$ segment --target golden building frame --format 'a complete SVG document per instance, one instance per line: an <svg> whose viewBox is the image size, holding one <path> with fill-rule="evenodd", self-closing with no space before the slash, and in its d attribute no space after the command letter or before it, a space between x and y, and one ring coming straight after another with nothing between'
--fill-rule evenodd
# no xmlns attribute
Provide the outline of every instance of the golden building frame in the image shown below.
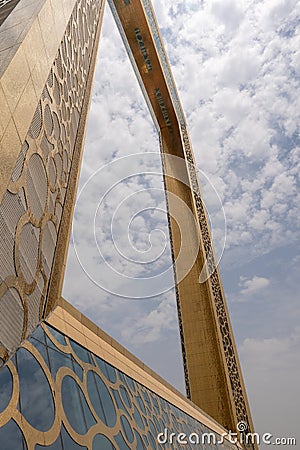
<svg viewBox="0 0 300 450"><path fill-rule="evenodd" d="M93 0L40 0L27 5L20 0L0 27L0 37L11 40L9 47L0 49L0 155L0 225L1 229L0 264L0 356L4 362L30 334L40 322L48 317L58 304L61 294L88 114L96 59L105 1ZM254 430L220 276L214 255L208 221L199 187L193 154L186 123L150 0L107 0L112 11L160 137L172 253L176 281L176 295L187 396L197 405L225 428L234 431L240 421L245 422L249 431ZM173 219L173 195L183 200L193 214L194 224L187 221L181 231ZM186 252L198 245L195 261L185 277L180 276L185 269L178 260L182 240L186 243ZM206 263L208 279L199 284L199 276ZM185 163L177 166L168 155L179 157Z"/></svg>

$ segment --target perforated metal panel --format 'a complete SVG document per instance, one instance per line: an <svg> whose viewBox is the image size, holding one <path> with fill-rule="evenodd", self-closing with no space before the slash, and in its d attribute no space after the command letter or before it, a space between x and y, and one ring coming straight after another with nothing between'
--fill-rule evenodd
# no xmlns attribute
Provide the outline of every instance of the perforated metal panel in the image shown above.
<svg viewBox="0 0 300 450"><path fill-rule="evenodd" d="M51 69L48 76L26 137L22 146L11 176L10 182L0 207L0 345L4 346L4 353L12 352L40 321L44 310L53 263L57 240L68 183L78 125L83 103L90 64L100 14L101 2L94 0L78 0L73 11ZM79 17L89 14L88 34L79 29L88 24Z"/></svg>
<svg viewBox="0 0 300 450"><path fill-rule="evenodd" d="M18 346L22 339L23 331L24 314L24 310L21 298L19 292L14 288L8 288L5 292L1 299L0 306L0 342L8 351L12 351Z"/></svg>

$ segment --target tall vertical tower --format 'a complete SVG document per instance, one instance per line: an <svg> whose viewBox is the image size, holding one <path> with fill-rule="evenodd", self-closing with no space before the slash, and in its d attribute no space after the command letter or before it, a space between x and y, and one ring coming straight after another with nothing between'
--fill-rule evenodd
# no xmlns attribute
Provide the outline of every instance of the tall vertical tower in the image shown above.
<svg viewBox="0 0 300 450"><path fill-rule="evenodd" d="M0 159L0 355L3 365L21 344L56 307L60 299L81 160L94 71L105 0L41 0L29 2L25 0L0 1ZM238 422L244 421L250 431L253 427L219 272L215 262L208 222L198 183L193 154L186 123L150 1L146 0L108 0L160 137L174 271L176 282L177 304L187 395L196 404L226 429L235 430ZM193 220L181 216L181 230L173 218L177 215L174 197L179 198L188 206ZM194 252L197 248L193 263L187 272L184 255ZM204 267L208 276L198 282Z"/></svg>

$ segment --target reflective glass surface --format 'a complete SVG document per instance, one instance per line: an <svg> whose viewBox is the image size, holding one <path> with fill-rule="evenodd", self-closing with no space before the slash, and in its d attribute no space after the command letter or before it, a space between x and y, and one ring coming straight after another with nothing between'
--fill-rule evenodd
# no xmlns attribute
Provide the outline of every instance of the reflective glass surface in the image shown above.
<svg viewBox="0 0 300 450"><path fill-rule="evenodd" d="M23 450L27 450L26 444L23 438L23 435L20 429L12 418L8 423L1 427L0 428L0 443L1 449L10 450Z"/></svg>
<svg viewBox="0 0 300 450"><path fill-rule="evenodd" d="M133 432L131 427L127 419L124 415L122 415L120 421L121 419L121 423L123 431L128 441L131 443L133 442L134 438Z"/></svg>
<svg viewBox="0 0 300 450"><path fill-rule="evenodd" d="M65 376L62 383L62 401L64 410L68 420L73 429L79 434L85 434L88 430L85 418L83 412L82 398L83 396L81 390L73 378L69 376ZM91 412L87 409L88 412L91 417Z"/></svg>
<svg viewBox="0 0 300 450"><path fill-rule="evenodd" d="M38 327L26 343L27 349L21 347L9 364L15 366L16 373L6 366L0 370L0 412L7 410L12 394L12 386L20 385L20 400L12 414L12 419L7 423L0 424L0 450L23 450L23 442L32 439L31 433L22 428L23 434L13 419L19 410L26 420L35 428L38 438L31 446L35 450L45 449L54 450L110 450L181 449L180 444L167 442L161 446L157 441L157 435L167 429L167 439L173 433L197 434L200 438L205 433L211 433L209 429L151 391L54 329L47 325ZM236 448L228 443L216 445L212 442L204 445L197 444L198 449L205 450L226 450ZM43 432L48 431L57 435L57 426L60 426L60 435L54 443L48 446L36 443L43 442ZM196 446L187 444L185 449L196 448ZM216 442L220 436L215 434ZM6 447L1 446L3 441Z"/></svg>
<svg viewBox="0 0 300 450"><path fill-rule="evenodd" d="M116 437L115 435L115 441L119 450L130 450L130 448L126 443L123 436L122 435L120 431Z"/></svg>
<svg viewBox="0 0 300 450"><path fill-rule="evenodd" d="M115 448L114 446L107 437L101 434L97 434L94 439L93 444L92 450L115 450Z"/></svg>
<svg viewBox="0 0 300 450"><path fill-rule="evenodd" d="M23 348L20 348L16 355L20 387L20 409L26 420L35 428L40 431L46 431L51 427L54 420L54 406L52 394L48 380L42 368L33 355L27 350Z"/></svg>
<svg viewBox="0 0 300 450"><path fill-rule="evenodd" d="M63 444L63 449L66 450L87 450L87 447L79 445L79 444L75 442L67 431L63 425L61 431L61 436Z"/></svg>

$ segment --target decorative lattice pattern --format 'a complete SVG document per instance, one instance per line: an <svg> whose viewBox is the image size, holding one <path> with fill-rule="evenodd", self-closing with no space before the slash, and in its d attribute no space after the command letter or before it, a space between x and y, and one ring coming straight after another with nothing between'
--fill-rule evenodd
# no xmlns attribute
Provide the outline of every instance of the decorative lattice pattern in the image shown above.
<svg viewBox="0 0 300 450"><path fill-rule="evenodd" d="M0 383L5 386L5 394L0 401L0 442L7 448L24 448L37 450L44 448L59 450L68 449L87 449L91 450L116 449L126 450L131 449L143 450L182 449L183 445L174 441L170 444L170 433L190 435L196 432L201 443L203 433L212 433L210 429L126 375L51 327L43 325L38 327L32 336L16 353L15 357L0 371ZM213 433L215 438L198 445L188 443L183 446L188 449L199 448L204 450L213 449L232 449L236 447L228 442L220 443L222 439L218 434ZM167 429L168 442L160 445L157 439L158 433L163 433ZM9 447L11 442L14 447Z"/></svg>
<svg viewBox="0 0 300 450"><path fill-rule="evenodd" d="M0 206L0 301L1 323L10 325L0 327L1 358L5 360L37 325L42 318L47 298L47 292L68 182L79 120L84 98L90 63L101 5L101 1L91 0L79 0L76 4L38 104L27 135L21 149L7 190Z"/></svg>
<svg viewBox="0 0 300 450"><path fill-rule="evenodd" d="M216 308L218 324L222 339L223 348L229 377L236 410L237 422L243 421L247 423L251 429L248 418L247 410L244 397L243 390L240 379L240 374L229 324L228 316L226 311L225 300L223 297L218 273L216 269L216 264L212 247L212 243L204 205L202 199L199 187L197 175L195 168L195 164L189 139L186 127L182 124L181 128L184 144L185 153L189 171L189 175L201 230L201 237L205 254L207 260L208 270L211 275L209 279L213 295L213 300Z"/></svg>

